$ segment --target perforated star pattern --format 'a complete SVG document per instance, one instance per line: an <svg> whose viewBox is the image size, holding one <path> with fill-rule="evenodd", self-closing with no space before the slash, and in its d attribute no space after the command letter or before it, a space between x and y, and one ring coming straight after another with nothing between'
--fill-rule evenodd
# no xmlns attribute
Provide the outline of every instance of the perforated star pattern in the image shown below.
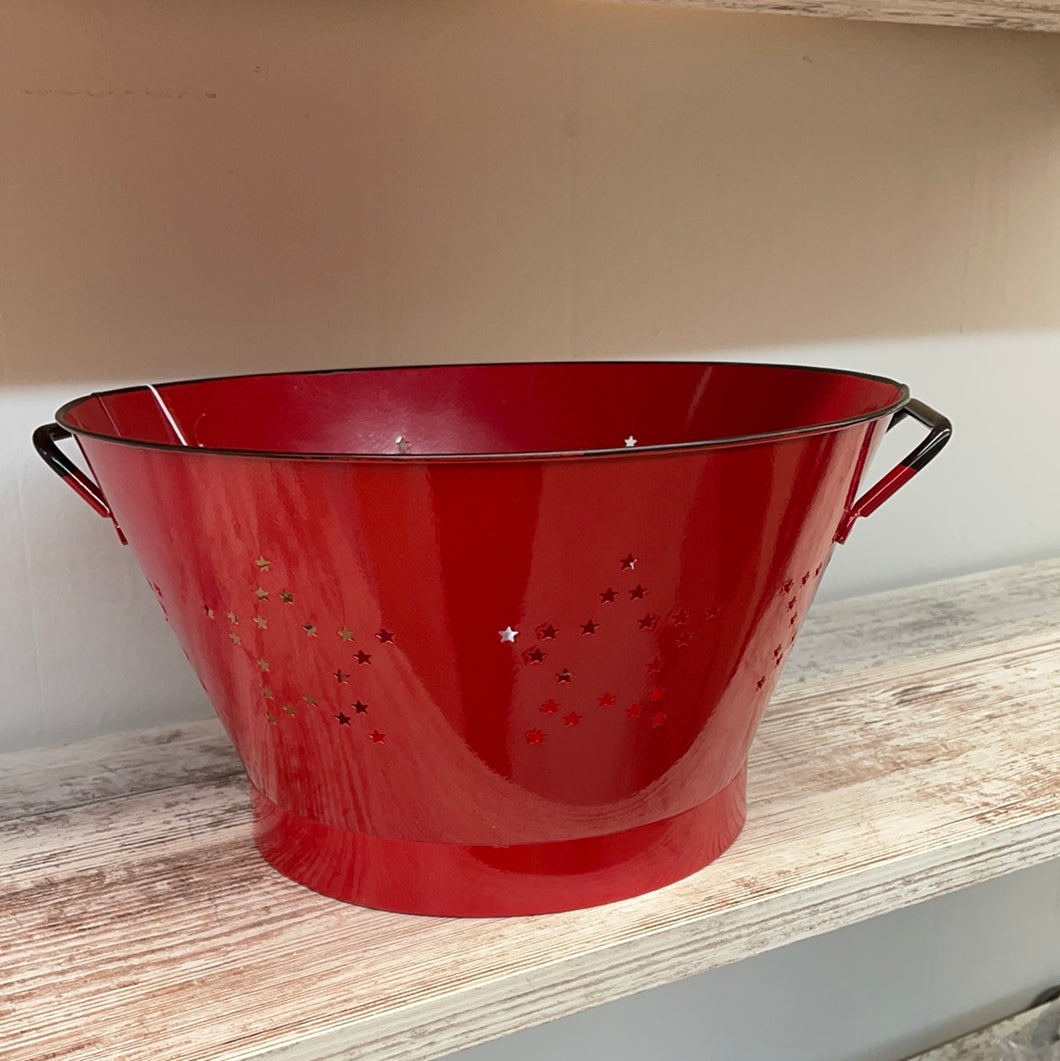
<svg viewBox="0 0 1060 1061"><path fill-rule="evenodd" d="M556 599L539 612L540 598L531 593L508 601L499 614L482 616L467 628L479 651L494 653L485 669L499 667L510 690L502 691L499 707L515 723L514 738L543 751L525 754L591 754L596 740L614 741L616 726L626 740L664 742L681 733L689 696L689 663L704 671L719 636L746 621L740 613L728 619L726 602L674 598L672 575L658 569L648 551L604 552L578 605L572 597ZM395 668L414 668L425 637L420 630L411 631L407 641L383 624L376 629L367 614L382 618L376 601L371 612L331 588L323 595L292 581L281 550L267 543L263 551L249 554L253 579L230 592L216 586L197 587L203 636L220 638L215 618L228 618L220 627L237 649L226 656L245 678L271 682L254 695L256 718L270 727L270 741L282 742L322 726L349 750L386 744L393 728L395 752L402 749L403 726L393 707ZM746 696L767 696L796 636L824 563L806 563L806 556L764 591L766 618L756 620L764 633L753 638L754 671L741 664L732 680L745 683ZM507 651L487 650L491 629ZM299 607L288 612L276 606L297 601ZM577 582L583 573L573 566L568 577ZM246 580L246 562L234 576ZM164 588L151 584L161 602ZM457 636L455 651L465 652ZM610 658L613 670L601 665Z"/></svg>

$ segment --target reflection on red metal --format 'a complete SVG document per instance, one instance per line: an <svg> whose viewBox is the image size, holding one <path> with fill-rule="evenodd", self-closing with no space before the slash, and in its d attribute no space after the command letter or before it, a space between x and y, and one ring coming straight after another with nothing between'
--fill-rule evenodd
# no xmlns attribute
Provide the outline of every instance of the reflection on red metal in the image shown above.
<svg viewBox="0 0 1060 1061"><path fill-rule="evenodd" d="M281 374L132 388L79 399L34 436L41 455L98 511L119 523L241 756L251 780L258 846L276 868L318 891L361 904L430 914L487 915L556 911L614 900L669 883L703 866L733 842L744 821L744 768L756 724L837 539L942 446L949 425L893 381L847 373L769 366L674 363L558 363ZM904 409L931 428L929 439L876 488L856 502L861 472L890 422ZM56 447L69 431L76 434L95 481Z"/></svg>

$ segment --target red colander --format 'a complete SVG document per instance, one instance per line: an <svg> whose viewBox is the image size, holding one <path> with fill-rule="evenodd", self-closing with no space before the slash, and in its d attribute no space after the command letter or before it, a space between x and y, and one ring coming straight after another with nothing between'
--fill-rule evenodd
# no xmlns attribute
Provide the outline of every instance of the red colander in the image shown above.
<svg viewBox="0 0 1060 1061"><path fill-rule="evenodd" d="M127 540L246 767L260 853L282 873L322 893L371 907L443 915L523 914L575 908L631 896L679 879L718 857L737 837L745 818L745 766L751 738L836 543L933 457L950 437L950 423L889 379L838 371L766 365L626 362L509 364L349 370L233 377L113 390L72 401L33 436L41 457ZM861 474L885 430L906 414L929 428L928 437L898 466L858 498ZM56 445L75 434L91 473L82 472Z"/></svg>

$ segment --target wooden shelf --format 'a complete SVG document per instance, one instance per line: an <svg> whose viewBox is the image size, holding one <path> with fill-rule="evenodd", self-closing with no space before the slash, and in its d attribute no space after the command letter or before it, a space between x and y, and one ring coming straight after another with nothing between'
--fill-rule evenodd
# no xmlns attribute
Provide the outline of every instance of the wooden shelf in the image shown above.
<svg viewBox="0 0 1060 1061"><path fill-rule="evenodd" d="M678 885L609 907L537 918L461 921L404 916L359 909L317 896L277 875L253 852L242 774L216 723L196 723L0 757L0 895L0 1040L7 1061L39 1059L269 1061L426 1059L1060 856L1060 560L817 608L812 614L752 751L747 831L722 860Z"/></svg>
<svg viewBox="0 0 1060 1061"><path fill-rule="evenodd" d="M754 12L877 21L1060 32L1060 0L616 0L623 3L644 3L743 12Z"/></svg>

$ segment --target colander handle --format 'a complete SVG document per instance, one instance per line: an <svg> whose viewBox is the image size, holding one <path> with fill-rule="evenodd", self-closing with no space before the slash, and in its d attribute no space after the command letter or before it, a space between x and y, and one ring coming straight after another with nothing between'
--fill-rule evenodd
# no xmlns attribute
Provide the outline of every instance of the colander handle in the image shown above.
<svg viewBox="0 0 1060 1061"><path fill-rule="evenodd" d="M857 500L845 515L835 536L836 543L845 543L855 520L872 513L937 455L949 440L952 434L952 426L950 420L919 400L912 399L893 417L888 430L908 415L930 429L929 434L914 450Z"/></svg>
<svg viewBox="0 0 1060 1061"><path fill-rule="evenodd" d="M58 446L57 442L70 438L72 434L56 422L38 427L33 434L33 443L38 453L48 466L68 484L92 509L105 518L113 518L112 513L99 486L75 465Z"/></svg>

